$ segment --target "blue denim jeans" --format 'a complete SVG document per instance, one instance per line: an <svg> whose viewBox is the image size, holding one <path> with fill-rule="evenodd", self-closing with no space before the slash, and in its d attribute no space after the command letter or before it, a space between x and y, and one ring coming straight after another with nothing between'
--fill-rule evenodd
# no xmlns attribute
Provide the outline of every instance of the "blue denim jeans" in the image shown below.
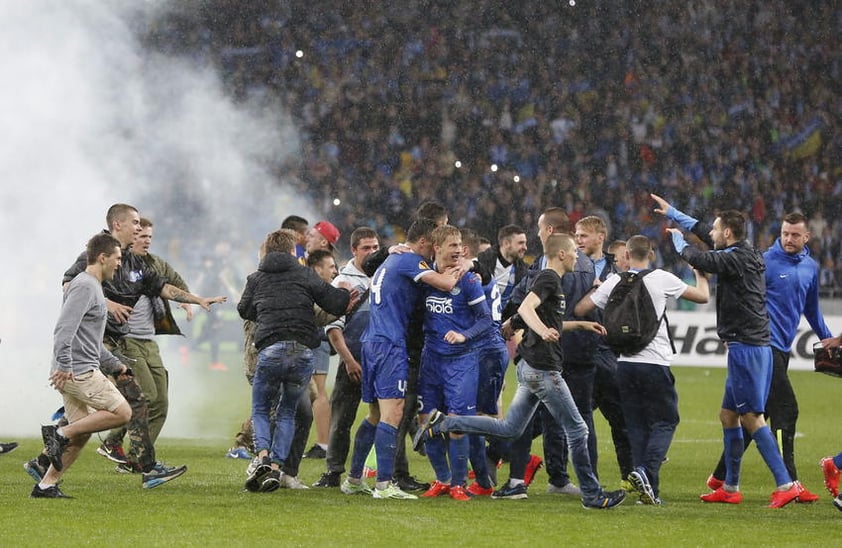
<svg viewBox="0 0 842 548"><path fill-rule="evenodd" d="M311 349L295 341L281 341L264 348L259 352L252 390L252 416L256 450L269 449L271 460L283 464L288 457L295 427L295 411L302 393L306 390L312 374L314 355ZM271 433L270 420L270 410L276 405L275 431Z"/></svg>
<svg viewBox="0 0 842 548"><path fill-rule="evenodd" d="M591 466L587 445L588 429L578 410L561 373L557 371L545 371L532 368L525 360L521 360L517 367L518 386L505 417L501 419L479 416L448 416L442 424L442 430L510 438L520 437L539 405L543 403L554 420L563 427L566 434L570 457L580 483L581 489L584 497L592 497L601 494L601 488Z"/></svg>

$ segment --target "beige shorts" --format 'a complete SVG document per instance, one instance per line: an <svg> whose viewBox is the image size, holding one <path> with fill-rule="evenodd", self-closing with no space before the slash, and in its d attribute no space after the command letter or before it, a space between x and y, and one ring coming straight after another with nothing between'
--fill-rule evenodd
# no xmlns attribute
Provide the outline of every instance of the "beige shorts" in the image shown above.
<svg viewBox="0 0 842 548"><path fill-rule="evenodd" d="M79 376L75 376L65 384L62 390L66 417L71 424L99 410L105 410L113 412L126 401L111 381L97 369Z"/></svg>

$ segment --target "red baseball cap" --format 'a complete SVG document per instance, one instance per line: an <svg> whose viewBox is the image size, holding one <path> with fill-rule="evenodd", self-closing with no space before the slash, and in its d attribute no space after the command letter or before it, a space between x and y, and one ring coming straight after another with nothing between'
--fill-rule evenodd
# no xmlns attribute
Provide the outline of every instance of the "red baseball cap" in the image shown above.
<svg viewBox="0 0 842 548"><path fill-rule="evenodd" d="M329 222L325 221L321 221L316 223L313 228L318 232L332 245L336 244L340 237L340 232L334 225Z"/></svg>

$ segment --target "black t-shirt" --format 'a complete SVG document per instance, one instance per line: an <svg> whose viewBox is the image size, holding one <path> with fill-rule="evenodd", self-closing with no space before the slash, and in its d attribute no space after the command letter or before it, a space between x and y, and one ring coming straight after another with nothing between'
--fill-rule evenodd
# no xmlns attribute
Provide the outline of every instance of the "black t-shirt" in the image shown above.
<svg viewBox="0 0 842 548"><path fill-rule="evenodd" d="M553 269L545 269L540 272L530 289L540 299L541 303L536 309L537 315L547 327L554 328L561 334L566 303L560 276ZM521 356L531 367L541 370L562 371L563 355L562 347L560 342L554 343L546 342L530 328L527 328L525 336L519 346L519 352Z"/></svg>

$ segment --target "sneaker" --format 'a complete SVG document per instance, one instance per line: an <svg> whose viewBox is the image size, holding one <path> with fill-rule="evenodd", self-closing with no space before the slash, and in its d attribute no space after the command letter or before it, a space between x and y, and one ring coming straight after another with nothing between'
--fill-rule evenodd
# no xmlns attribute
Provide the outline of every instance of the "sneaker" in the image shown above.
<svg viewBox="0 0 842 548"><path fill-rule="evenodd" d="M40 483L46 474L49 465L44 466L40 463L38 458L25 462L23 465L24 470L37 482L35 483Z"/></svg>
<svg viewBox="0 0 842 548"><path fill-rule="evenodd" d="M832 457L828 457L821 459L820 464L823 472L825 487L833 497L837 497L839 494L840 470L836 466Z"/></svg>
<svg viewBox="0 0 842 548"><path fill-rule="evenodd" d="M448 495L450 491L450 484L445 484L437 480L433 482L433 483L429 489L421 495L422 497L429 498L444 496Z"/></svg>
<svg viewBox="0 0 842 548"><path fill-rule="evenodd" d="M706 482L706 486L713 491L714 491L724 486L724 480L717 479L712 473L708 478Z"/></svg>
<svg viewBox="0 0 842 548"><path fill-rule="evenodd" d="M628 479L632 484L645 504L655 504L656 498L654 492L644 468L642 467L637 467L629 474Z"/></svg>
<svg viewBox="0 0 842 548"><path fill-rule="evenodd" d="M842 511L842 496L836 496L833 500L832 502L833 506L837 508L838 510Z"/></svg>
<svg viewBox="0 0 842 548"><path fill-rule="evenodd" d="M404 492L398 486L393 483L389 483L385 489L379 489L375 488L373 491L373 498L380 499L416 500L418 498L416 495Z"/></svg>
<svg viewBox="0 0 842 548"><path fill-rule="evenodd" d="M639 499L634 503L637 505L652 505L661 506L664 504L662 500L662 499L656 497L654 500L654 503L647 502L642 498L644 497L639 497Z"/></svg>
<svg viewBox="0 0 842 548"><path fill-rule="evenodd" d="M252 458L246 448L241 446L236 446L229 449L225 455L225 458L250 460Z"/></svg>
<svg viewBox="0 0 842 548"><path fill-rule="evenodd" d="M37 483L33 488L29 498L63 498L72 499L73 497L67 495L62 492L57 485L52 485L42 490Z"/></svg>
<svg viewBox="0 0 842 548"><path fill-rule="evenodd" d="M263 481L270 472L272 471L270 458L268 456L262 458L259 465L257 465L247 479L245 486L246 490L253 492L258 492Z"/></svg>
<svg viewBox="0 0 842 548"><path fill-rule="evenodd" d="M157 462L149 472L142 473L142 488L149 489L156 487L179 477L188 471L186 465L173 467L167 466L162 463Z"/></svg>
<svg viewBox="0 0 842 548"><path fill-rule="evenodd" d="M562 487L559 487L551 483L548 484L547 491L548 494L570 495L573 496L581 496L581 492L580 488L571 482L569 482Z"/></svg>
<svg viewBox="0 0 842 548"><path fill-rule="evenodd" d="M287 474L283 474L283 475L280 479L280 486L284 488L298 490L305 490L311 488L300 481L297 477L291 476Z"/></svg>
<svg viewBox="0 0 842 548"><path fill-rule="evenodd" d="M0 443L0 454L3 454L8 453L12 451L18 447L18 443L14 442L10 442L8 443Z"/></svg>
<svg viewBox="0 0 842 548"><path fill-rule="evenodd" d="M250 462L246 469L246 475L251 476L257 468L262 462L262 458L255 456Z"/></svg>
<svg viewBox="0 0 842 548"><path fill-rule="evenodd" d="M326 450L317 444L314 444L303 456L304 458L317 459L326 459Z"/></svg>
<svg viewBox="0 0 842 548"><path fill-rule="evenodd" d="M115 468L115 472L123 474L135 474L143 472L139 468L131 463L127 462L128 463L118 464Z"/></svg>
<svg viewBox="0 0 842 548"><path fill-rule="evenodd" d="M116 445L111 445L103 443L95 450L98 454L118 464L124 464L128 463L128 459L123 450L122 446L118 444Z"/></svg>
<svg viewBox="0 0 842 548"><path fill-rule="evenodd" d="M429 439L442 435L439 425L445 420L446 415L436 409L432 409L430 413L421 425L413 438L413 448L415 451Z"/></svg>
<svg viewBox="0 0 842 548"><path fill-rule="evenodd" d="M534 479L535 473L543 467L543 459L536 455L531 455L526 467L524 474L524 482L527 487L531 484L532 480Z"/></svg>
<svg viewBox="0 0 842 548"><path fill-rule="evenodd" d="M281 471L277 469L272 469L263 479L258 489L259 492L272 492L280 488L282 485L283 480L286 476L281 474Z"/></svg>
<svg viewBox="0 0 842 548"><path fill-rule="evenodd" d="M425 491L431 488L431 484L427 482L420 482L412 476L409 475L405 476L395 476L394 481L402 491Z"/></svg>
<svg viewBox="0 0 842 548"><path fill-rule="evenodd" d="M347 495L372 495L373 493L372 489L363 481L356 483L350 481L350 478L346 478L342 483L340 487L341 492Z"/></svg>
<svg viewBox="0 0 842 548"><path fill-rule="evenodd" d="M491 496L495 490L491 487L487 488L482 487L478 482L474 482L466 490L469 495L474 496Z"/></svg>
<svg viewBox="0 0 842 548"><path fill-rule="evenodd" d="M770 508L781 508L794 501L798 498L800 490L797 483L793 482L789 489L781 491L782 490L775 490L770 497L770 502L768 506Z"/></svg>
<svg viewBox="0 0 842 548"><path fill-rule="evenodd" d="M69 439L58 434L57 430L58 426L53 425L42 426L42 436L45 447L45 452L49 459L51 464L59 471L63 470L62 455L69 442Z"/></svg>
<svg viewBox="0 0 842 548"><path fill-rule="evenodd" d="M595 497L587 498L582 498L582 507L588 509L609 509L622 504L626 497L626 491L622 490L615 490L617 491L603 492Z"/></svg>
<svg viewBox="0 0 842 548"><path fill-rule="evenodd" d="M506 499L515 500L528 498L527 491L527 487L522 483L512 487L508 480L501 488L493 492L491 496L492 499Z"/></svg>
<svg viewBox="0 0 842 548"><path fill-rule="evenodd" d="M319 480L312 485L313 487L320 488L328 488L339 487L341 483L341 473L337 472L324 472L321 476Z"/></svg>
<svg viewBox="0 0 842 548"><path fill-rule="evenodd" d="M807 504L815 502L819 500L819 496L809 491L802 485L800 481L795 482L799 489L799 494L796 500L797 503Z"/></svg>
<svg viewBox="0 0 842 548"><path fill-rule="evenodd" d="M713 503L717 503L740 504L742 501L742 495L740 491L726 491L723 486L712 492L700 495L700 499L705 502Z"/></svg>
<svg viewBox="0 0 842 548"><path fill-rule="evenodd" d="M459 485L453 486L449 489L449 495L451 499L459 501L470 501L471 497L468 493L464 485Z"/></svg>

